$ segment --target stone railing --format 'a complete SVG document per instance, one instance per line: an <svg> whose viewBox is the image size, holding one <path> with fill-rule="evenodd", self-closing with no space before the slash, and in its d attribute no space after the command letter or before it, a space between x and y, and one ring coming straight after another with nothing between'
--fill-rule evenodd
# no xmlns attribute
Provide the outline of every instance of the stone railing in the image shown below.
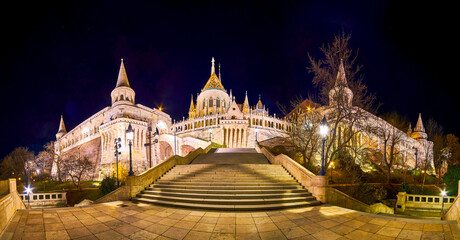
<svg viewBox="0 0 460 240"><path fill-rule="evenodd" d="M185 165L191 162L200 154L209 152L211 149L211 143L205 149L199 148L184 157L174 155L158 165L150 169L149 169L137 176L128 176L126 180L126 185L119 188L115 190L103 197L102 197L93 202L98 203L115 201L122 200L128 200L135 196L159 178L172 168L177 165Z"/></svg>
<svg viewBox="0 0 460 240"><path fill-rule="evenodd" d="M2 236L5 229L14 215L17 209L25 209L25 206L17 192L16 183L16 179L7 179L9 180L0 181L0 236Z"/></svg>
<svg viewBox="0 0 460 240"><path fill-rule="evenodd" d="M66 192L51 192L49 193L37 193L23 194L19 194L20 197L24 204L28 206L29 202L31 207L38 207L59 206L67 206Z"/></svg>
<svg viewBox="0 0 460 240"><path fill-rule="evenodd" d="M306 169L300 164L284 154L274 155L264 147L261 148L257 143L256 146L256 151L265 155L265 157L269 160L271 164L281 165L304 187L314 196L323 203L326 203L364 212L379 213L381 212L386 213L393 213L393 209L381 204L368 205L336 189L332 187L328 187L326 176L318 176Z"/></svg>
<svg viewBox="0 0 460 240"><path fill-rule="evenodd" d="M360 211L367 212L373 212L370 205L364 203L346 194L332 187L328 187L326 192L327 200L326 202L329 204Z"/></svg>
<svg viewBox="0 0 460 240"><path fill-rule="evenodd" d="M314 196L321 202L326 203L327 201L326 196L327 180L325 176L318 176L303 167L298 163L286 155L282 154L275 156L264 147L260 148L256 143L256 151L265 155L265 157L269 160L271 164L282 165L292 176Z"/></svg>
<svg viewBox="0 0 460 240"><path fill-rule="evenodd" d="M459 196L457 196L451 206L445 213L443 218L446 220L453 220L457 221L458 224L460 224L460 201L458 197ZM460 190L460 180L458 186L459 190ZM459 195L460 193L460 191L458 193Z"/></svg>

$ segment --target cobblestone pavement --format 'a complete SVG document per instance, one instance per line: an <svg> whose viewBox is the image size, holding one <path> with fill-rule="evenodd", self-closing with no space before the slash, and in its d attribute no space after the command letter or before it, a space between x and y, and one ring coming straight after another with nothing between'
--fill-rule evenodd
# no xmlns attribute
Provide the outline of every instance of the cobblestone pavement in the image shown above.
<svg viewBox="0 0 460 240"><path fill-rule="evenodd" d="M335 206L325 205L314 207L277 211L255 212L225 212L199 211L169 208L129 202L113 202L102 204L97 204L86 207L18 211L0 239L106 239L110 240L123 239L191 239L195 240L208 239L367 239L460 239L460 230L457 224L451 221L445 221L410 219L381 216L350 210Z"/></svg>

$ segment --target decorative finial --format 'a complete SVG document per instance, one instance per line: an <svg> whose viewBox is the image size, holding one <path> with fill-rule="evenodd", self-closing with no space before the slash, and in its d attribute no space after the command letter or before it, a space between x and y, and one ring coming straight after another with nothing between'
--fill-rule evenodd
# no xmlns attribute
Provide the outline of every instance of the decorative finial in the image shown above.
<svg viewBox="0 0 460 240"><path fill-rule="evenodd" d="M259 94L259 101L261 101L261 94Z"/></svg>
<svg viewBox="0 0 460 240"><path fill-rule="evenodd" d="M215 61L213 56L212 58L212 62L211 60L212 64L211 71L211 75L215 73Z"/></svg>

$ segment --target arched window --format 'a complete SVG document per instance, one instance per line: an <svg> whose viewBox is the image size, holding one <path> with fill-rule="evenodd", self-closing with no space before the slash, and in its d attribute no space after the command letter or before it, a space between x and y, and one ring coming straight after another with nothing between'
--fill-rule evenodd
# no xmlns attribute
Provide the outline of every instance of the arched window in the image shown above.
<svg viewBox="0 0 460 240"><path fill-rule="evenodd" d="M209 107L213 107L213 99L212 96L209 100Z"/></svg>
<svg viewBox="0 0 460 240"><path fill-rule="evenodd" d="M217 98L216 103L216 107L219 108L220 108L220 100L221 99Z"/></svg>
<svg viewBox="0 0 460 240"><path fill-rule="evenodd" d="M124 96L122 94L120 97L120 100L124 100Z"/></svg>

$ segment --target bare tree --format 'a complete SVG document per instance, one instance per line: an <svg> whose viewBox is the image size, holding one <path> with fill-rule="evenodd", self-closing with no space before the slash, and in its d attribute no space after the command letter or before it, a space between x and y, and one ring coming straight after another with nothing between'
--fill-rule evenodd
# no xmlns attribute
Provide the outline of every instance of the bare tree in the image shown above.
<svg viewBox="0 0 460 240"><path fill-rule="evenodd" d="M56 169L56 173L57 179L59 182L62 181L62 176L61 169L62 161L60 153L56 152L55 149L55 145L54 141L50 141L43 146L44 150L44 154L48 155L46 156L44 156L48 159L52 159L53 161L51 164L52 167L53 165Z"/></svg>
<svg viewBox="0 0 460 240"><path fill-rule="evenodd" d="M343 33L334 37L334 41L331 44L323 45L320 49L324 56L321 60L316 60L309 54L310 65L307 69L314 74L313 83L321 89L320 100L325 106L322 110L327 117L331 130L327 137L324 154L325 162L326 169L332 160L339 152L351 150L355 146L360 145L361 135L369 129L369 123L367 120L373 116L369 113L377 111L374 107L375 96L368 93L367 88L362 82L363 76L358 73L362 67L361 65L356 65L357 54L352 51L348 45L351 35Z"/></svg>
<svg viewBox="0 0 460 240"><path fill-rule="evenodd" d="M27 185L30 184L31 171L33 171L31 168L34 158L34 153L25 147L17 147L1 161L1 171L4 178L13 177L19 177L23 179Z"/></svg>
<svg viewBox="0 0 460 240"><path fill-rule="evenodd" d="M280 107L286 118L291 128L288 132L288 137L284 138L285 142L294 153L300 153L305 168L311 165L312 160L317 152L320 138L317 130L321 121L321 114L314 108L318 105L308 99L304 100L300 97L290 102L291 106L295 108L289 114L285 107L281 106Z"/></svg>
<svg viewBox="0 0 460 240"><path fill-rule="evenodd" d="M65 176L71 179L75 187L79 188L81 191L81 179L89 179L96 165L96 164L87 157L80 154L80 150L79 149L75 152L67 155L63 157L61 161L62 165L62 170Z"/></svg>
<svg viewBox="0 0 460 240"><path fill-rule="evenodd" d="M387 178L387 184L391 183L390 182L390 177L393 167L397 164L397 160L400 155L400 146L403 141L403 137L405 134L400 128L405 125L401 117L397 113L393 112L382 116L386 121L377 121L377 126L373 128L373 132L378 138L380 142L381 146L379 151L381 158L382 167L385 171Z"/></svg>

